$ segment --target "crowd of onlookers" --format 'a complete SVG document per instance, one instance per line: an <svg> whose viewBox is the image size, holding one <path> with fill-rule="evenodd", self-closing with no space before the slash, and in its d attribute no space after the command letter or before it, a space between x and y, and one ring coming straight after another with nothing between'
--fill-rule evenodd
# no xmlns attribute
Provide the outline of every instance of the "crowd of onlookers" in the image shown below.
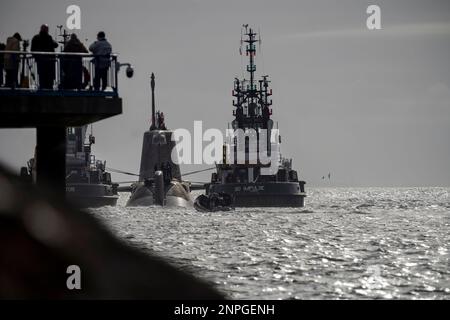
<svg viewBox="0 0 450 320"><path fill-rule="evenodd" d="M25 74L35 76L32 72L29 61L23 54L27 49L29 42L26 40L22 40L20 33L16 33L12 36L7 38L6 44L0 42L0 86L9 88L28 87L29 82L22 79ZM75 33L71 33L69 41L63 41L61 51L65 53L89 53L89 51L94 55L92 59L94 66L93 90L105 90L108 82L108 70L111 64L111 57L112 49L111 45L106 39L105 32L101 31L97 35L97 41L93 42L87 49L79 39ZM56 60L55 55L50 54L59 46L49 33L48 25L45 24L40 27L40 32L32 38L30 51L36 64L38 79L38 89L54 89L56 74ZM89 85L91 76L88 69L83 64L83 55L60 55L60 66L59 70L61 79L58 89L86 89ZM13 53L7 51L17 51L22 53ZM19 74L21 74L21 80L19 83Z"/></svg>

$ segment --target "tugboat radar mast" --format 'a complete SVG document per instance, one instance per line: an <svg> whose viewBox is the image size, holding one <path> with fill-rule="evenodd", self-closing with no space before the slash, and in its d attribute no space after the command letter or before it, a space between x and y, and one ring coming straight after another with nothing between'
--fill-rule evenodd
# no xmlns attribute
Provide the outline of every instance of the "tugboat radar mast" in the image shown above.
<svg viewBox="0 0 450 320"><path fill-rule="evenodd" d="M234 82L233 98L234 96L233 105L237 108L233 114L236 118L235 130L238 128L243 129L250 128L257 129L262 128L267 129L268 123L272 111L268 108L272 105L272 101L268 97L272 95L272 91L269 87L269 83L268 76L263 76L261 80L255 81L256 66L255 62L256 50L256 43L261 41L261 39L256 39L257 33L254 32L252 28L248 28L248 25L244 25L246 40L241 40L241 44L246 43L245 53L249 58L249 63L246 69L249 75L249 81L244 79L240 80L236 78Z"/></svg>

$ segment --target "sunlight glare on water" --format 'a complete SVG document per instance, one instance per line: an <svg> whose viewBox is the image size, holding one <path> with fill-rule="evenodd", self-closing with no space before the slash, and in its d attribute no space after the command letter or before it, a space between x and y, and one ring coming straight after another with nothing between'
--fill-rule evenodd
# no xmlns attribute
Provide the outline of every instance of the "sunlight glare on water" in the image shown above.
<svg viewBox="0 0 450 320"><path fill-rule="evenodd" d="M201 213L191 209L151 207L131 208L124 207L128 194L121 194L117 207L105 207L91 210L95 216L99 217L122 238L133 245L166 257L174 264L214 283L231 298L242 299L370 299L374 298L391 299L450 299L450 188L317 188L308 190L307 206L303 208L240 208L230 212Z"/></svg>

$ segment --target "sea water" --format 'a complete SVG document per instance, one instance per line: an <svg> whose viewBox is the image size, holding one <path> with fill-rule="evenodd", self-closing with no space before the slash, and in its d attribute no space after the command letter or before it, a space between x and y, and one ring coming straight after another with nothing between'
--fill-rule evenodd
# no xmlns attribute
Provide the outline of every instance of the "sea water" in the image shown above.
<svg viewBox="0 0 450 320"><path fill-rule="evenodd" d="M151 207L126 208L125 204L129 194L123 192L116 207L105 207L89 210L115 232L122 239L132 245L165 257L173 264L214 284L230 298L245 299L450 299L450 188L309 188L305 208L240 208L230 212L201 213L191 209Z"/></svg>

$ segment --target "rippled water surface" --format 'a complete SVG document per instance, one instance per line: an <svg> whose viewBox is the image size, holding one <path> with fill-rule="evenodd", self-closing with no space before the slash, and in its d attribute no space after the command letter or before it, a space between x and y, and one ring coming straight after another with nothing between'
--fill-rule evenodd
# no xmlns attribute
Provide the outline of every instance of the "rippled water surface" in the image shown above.
<svg viewBox="0 0 450 320"><path fill-rule="evenodd" d="M104 220L120 237L134 245L155 251L177 265L213 282L230 297L241 299L338 299L355 298L450 299L450 188L320 188L308 190L307 204L305 208L249 208L220 213L200 213L193 210L152 207L140 208L125 208L125 204L128 194L122 194L117 206L92 209L93 214Z"/></svg>

